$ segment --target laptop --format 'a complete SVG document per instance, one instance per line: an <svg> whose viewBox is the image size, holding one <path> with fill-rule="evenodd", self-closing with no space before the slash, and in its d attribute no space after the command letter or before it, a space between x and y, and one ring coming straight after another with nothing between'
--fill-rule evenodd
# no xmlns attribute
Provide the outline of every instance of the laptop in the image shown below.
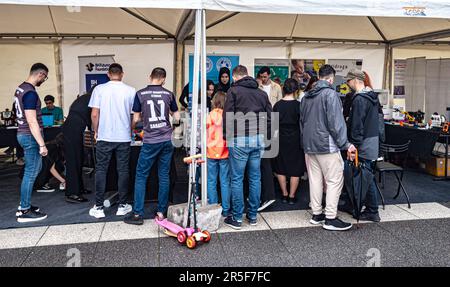
<svg viewBox="0 0 450 287"><path fill-rule="evenodd" d="M43 114L42 116L43 126L46 127L52 127L54 123L54 118L53 114Z"/></svg>

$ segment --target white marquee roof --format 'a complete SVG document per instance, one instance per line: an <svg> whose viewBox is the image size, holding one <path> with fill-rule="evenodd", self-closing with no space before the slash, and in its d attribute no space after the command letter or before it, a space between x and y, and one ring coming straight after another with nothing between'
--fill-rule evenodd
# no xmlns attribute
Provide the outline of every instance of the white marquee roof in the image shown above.
<svg viewBox="0 0 450 287"><path fill-rule="evenodd" d="M125 36L175 38L180 28L188 17L190 9L207 8L207 37L219 39L268 39L317 40L349 40L373 42L385 42L402 39L406 41L408 37L428 35L426 40L448 41L450 36L450 1L434 0L425 1L361 0L318 0L312 1L302 0L156 0L0 0L0 37L51 36Z"/></svg>

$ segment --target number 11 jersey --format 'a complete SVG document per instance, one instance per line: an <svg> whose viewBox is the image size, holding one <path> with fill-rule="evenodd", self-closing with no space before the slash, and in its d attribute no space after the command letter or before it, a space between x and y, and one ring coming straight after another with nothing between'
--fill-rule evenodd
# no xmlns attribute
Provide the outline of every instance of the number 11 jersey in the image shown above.
<svg viewBox="0 0 450 287"><path fill-rule="evenodd" d="M147 144L152 144L170 141L172 136L172 129L169 116L170 116L170 112L174 112L178 111L175 97L173 93L159 85L150 85L145 88L138 91L136 94L133 107L133 112L140 112L143 121L144 131L144 137L143 142Z"/></svg>

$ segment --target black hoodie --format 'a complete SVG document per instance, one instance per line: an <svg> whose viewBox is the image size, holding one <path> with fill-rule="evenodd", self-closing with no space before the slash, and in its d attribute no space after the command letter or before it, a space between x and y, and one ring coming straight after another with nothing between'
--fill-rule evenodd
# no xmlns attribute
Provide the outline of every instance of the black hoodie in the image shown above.
<svg viewBox="0 0 450 287"><path fill-rule="evenodd" d="M226 67L222 67L219 72L218 81L218 83L215 88L216 91L221 91L227 93L231 85L231 83L230 70ZM229 78L229 80L227 84L223 84L221 80L221 76L224 74L227 74Z"/></svg>
<svg viewBox="0 0 450 287"><path fill-rule="evenodd" d="M266 138L270 140L270 126L272 107L266 93L259 89L258 83L251 77L247 76L234 83L228 91L223 114L223 135L228 140L238 136L252 136L258 134L263 134L267 132ZM234 133L232 128L227 129L227 124L231 125L232 118L228 124L227 122L227 113L234 113ZM263 131L259 130L259 120L263 120L267 121L267 130ZM266 117L264 117L261 113L266 113ZM253 112L255 116L251 117Z"/></svg>
<svg viewBox="0 0 450 287"><path fill-rule="evenodd" d="M378 94L369 89L356 93L353 98L348 123L349 141L357 147L360 157L367 160L376 160L379 155L379 136L380 132L379 125L379 104Z"/></svg>

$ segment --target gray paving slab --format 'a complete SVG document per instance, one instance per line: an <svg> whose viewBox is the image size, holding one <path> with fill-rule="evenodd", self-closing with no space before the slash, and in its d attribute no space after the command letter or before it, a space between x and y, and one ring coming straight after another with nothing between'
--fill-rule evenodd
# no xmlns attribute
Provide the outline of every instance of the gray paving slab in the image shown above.
<svg viewBox="0 0 450 287"><path fill-rule="evenodd" d="M338 238L334 232L330 232L318 227L312 227L314 228L290 229L275 230L278 240L287 248L289 253L295 256L298 266L337 266L341 267L346 266L363 266L363 257L358 254L351 249Z"/></svg>
<svg viewBox="0 0 450 287"><path fill-rule="evenodd" d="M380 224L380 227L387 231L410 246L416 252L420 255L417 260L421 259L420 266L450 266L450 219L435 219L433 220L396 222L396 224L388 223Z"/></svg>
<svg viewBox="0 0 450 287"><path fill-rule="evenodd" d="M224 251L219 241L220 239L217 233L213 233L209 243L199 243L195 249L188 249L186 245L179 244L176 238L160 237L160 266L164 267L168 266L177 267L224 267L228 266Z"/></svg>
<svg viewBox="0 0 450 287"><path fill-rule="evenodd" d="M138 239L136 240L131 240L111 241L99 242L96 247L94 255L87 264L87 266L105 267L158 267L158 239Z"/></svg>
<svg viewBox="0 0 450 287"><path fill-rule="evenodd" d="M450 208L450 202L442 202L441 204L449 208Z"/></svg>
<svg viewBox="0 0 450 287"><path fill-rule="evenodd" d="M31 251L32 248L19 248L15 249L8 249L0 250L0 267L19 267L26 258Z"/></svg>
<svg viewBox="0 0 450 287"><path fill-rule="evenodd" d="M399 266L397 267L410 266L420 266L421 260L419 260L421 255L414 250L411 250L410 246L387 231L383 229L377 224L365 224L349 232L343 232L335 233L338 239L355 252L366 264L366 266L373 266L375 257L379 257L379 266L386 267Z"/></svg>
<svg viewBox="0 0 450 287"><path fill-rule="evenodd" d="M226 256L231 266L250 267L271 266L269 267L290 266L296 266L298 265L293 255L289 253L283 244L277 239L276 234L272 231L254 231L252 232L229 234L220 234L220 242L222 245Z"/></svg>
<svg viewBox="0 0 450 287"><path fill-rule="evenodd" d="M95 250L96 243L88 243L84 244L59 245L53 246L42 246L34 247L21 267L64 267L87 266L91 260Z"/></svg>

